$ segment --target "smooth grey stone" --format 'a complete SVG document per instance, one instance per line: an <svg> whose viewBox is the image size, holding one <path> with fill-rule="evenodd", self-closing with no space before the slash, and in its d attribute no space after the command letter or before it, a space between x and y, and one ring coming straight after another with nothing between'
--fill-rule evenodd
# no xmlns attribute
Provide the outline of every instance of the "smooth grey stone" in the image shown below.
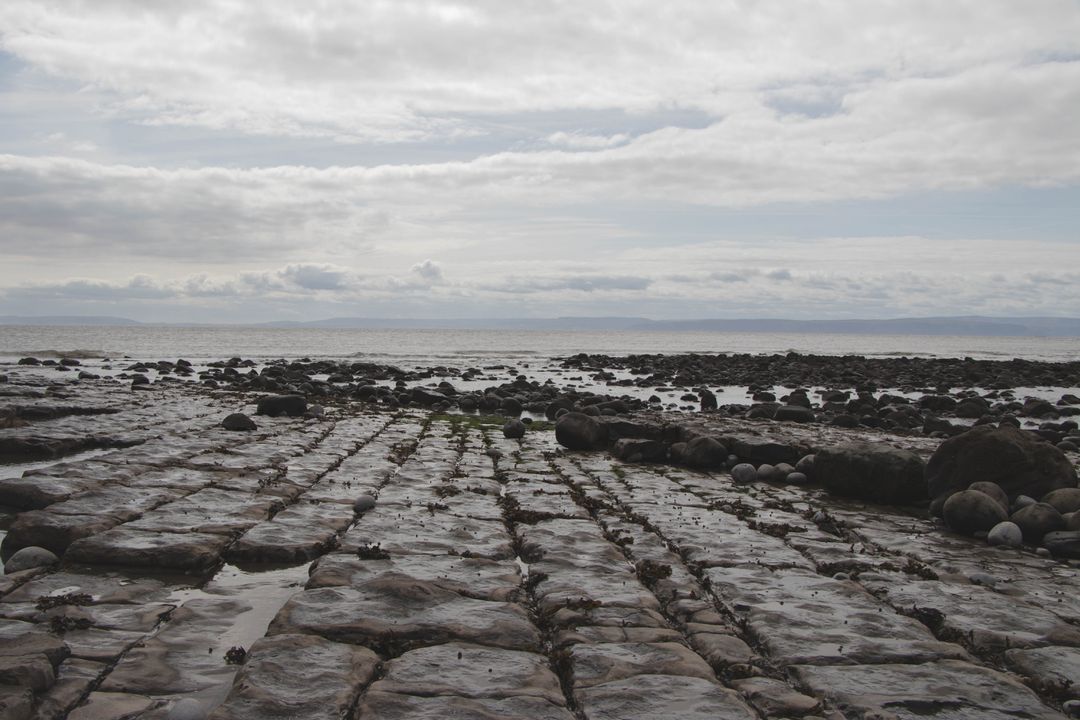
<svg viewBox="0 0 1080 720"><path fill-rule="evenodd" d="M1023 541L1022 531L1018 525L1010 521L1004 521L995 525L989 532L987 536L987 540L990 545L996 546L1019 547Z"/></svg>
<svg viewBox="0 0 1080 720"><path fill-rule="evenodd" d="M757 471L754 466L748 463L741 463L734 466L731 470L731 475L734 482L741 484L747 484L756 481L757 477Z"/></svg>
<svg viewBox="0 0 1080 720"><path fill-rule="evenodd" d="M9 574L33 568L49 566L59 562L58 556L52 552L44 548L36 546L22 548L14 553L4 565L4 573Z"/></svg>

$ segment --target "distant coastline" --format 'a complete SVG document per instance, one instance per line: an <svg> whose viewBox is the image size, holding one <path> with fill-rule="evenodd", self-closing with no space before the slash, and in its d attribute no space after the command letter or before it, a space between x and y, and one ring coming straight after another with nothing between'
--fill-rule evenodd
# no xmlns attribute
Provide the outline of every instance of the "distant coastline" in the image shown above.
<svg viewBox="0 0 1080 720"><path fill-rule="evenodd" d="M959 316L917 318L800 320L771 318L671 320L655 320L639 317L476 318L454 319L421 319L344 317L305 321L281 321L244 324L244 327L330 329L413 329L579 331L608 332L615 331L780 333L1022 337L1080 337L1080 318ZM111 316L24 316L0 315L0 325L41 326L151 326L216 327L210 324L146 322Z"/></svg>

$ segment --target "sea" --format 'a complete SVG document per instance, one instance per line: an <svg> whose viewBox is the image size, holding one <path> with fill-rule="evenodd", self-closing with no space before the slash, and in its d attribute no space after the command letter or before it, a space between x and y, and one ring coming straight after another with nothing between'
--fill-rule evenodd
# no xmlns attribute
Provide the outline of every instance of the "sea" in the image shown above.
<svg viewBox="0 0 1080 720"><path fill-rule="evenodd" d="M1032 337L723 332L583 331L423 329L331 329L236 326L48 326L0 325L0 363L9 363L26 356L162 360L186 359L195 362L240 357L258 362L280 358L347 359L393 365L406 369L436 366L464 368L481 364L542 362L579 353L614 355L702 353L715 354L787 354L860 355L870 357L966 357L995 360L1022 359L1056 362L1080 360L1080 337Z"/></svg>

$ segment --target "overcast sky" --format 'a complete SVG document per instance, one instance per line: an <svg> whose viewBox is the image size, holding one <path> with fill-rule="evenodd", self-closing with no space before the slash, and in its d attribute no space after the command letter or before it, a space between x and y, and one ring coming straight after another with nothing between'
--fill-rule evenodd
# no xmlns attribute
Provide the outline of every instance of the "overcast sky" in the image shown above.
<svg viewBox="0 0 1080 720"><path fill-rule="evenodd" d="M1080 0L923 0L806 2L581 0L566 2L281 1L5 0L0 5L0 314L111 314L143 320L248 321L333 317L547 317L563 315L638 315L656 318L749 317L832 318L970 314L1080 316Z"/></svg>

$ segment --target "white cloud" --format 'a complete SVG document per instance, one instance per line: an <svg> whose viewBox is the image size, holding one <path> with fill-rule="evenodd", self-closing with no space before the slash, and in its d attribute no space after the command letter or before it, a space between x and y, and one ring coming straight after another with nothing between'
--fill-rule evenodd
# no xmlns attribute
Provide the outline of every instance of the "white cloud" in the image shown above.
<svg viewBox="0 0 1080 720"><path fill-rule="evenodd" d="M748 208L796 207L1000 188L1070 186L1080 181L1080 15L1073 0L756 3L601 1L540 6L522 1L356 3L204 0L170 4L117 0L48 3L10 0L0 3L0 47L20 68L0 97L21 97L12 112L50 121L2 144L21 154L0 155L0 285L9 295L217 303L299 298L335 303L399 298L451 308L470 302L570 311L635 307L658 314L807 313L965 308L1039 308L1080 313L1068 274L1051 270L1080 263L1073 247L1043 241L1037 228L1008 242L969 238L955 212L942 233L927 218L910 234L882 223L879 237L817 237L821 232L741 239L725 220ZM171 154L154 152L185 133L195 127L193 147L221 151L217 165L204 165L181 141ZM302 149L330 145L342 160L310 162ZM60 118L99 117L110 132L92 133ZM145 145L125 146L122 138L135 122ZM248 135L321 140L254 141ZM276 147L302 148L286 157Z"/></svg>
<svg viewBox="0 0 1080 720"><path fill-rule="evenodd" d="M574 132L559 131L550 135L545 139L550 145L572 149L594 150L611 147L623 144L630 139L629 134L623 133L608 136Z"/></svg>
<svg viewBox="0 0 1080 720"><path fill-rule="evenodd" d="M283 0L254 4L214 0L149 6L138 0L50 3L33 0L7 0L0 9L0 48L50 72L114 94L113 111L140 121L239 129L250 133L321 136L349 140L396 141L479 131L465 116L472 114L620 108L642 113L668 107L695 107L721 117L743 107L757 95L792 87L829 84L841 95L877 79L944 78L971 68L1003 63L1013 67L1047 58L1075 56L1080 50L1080 14L1071 0L986 0L841 3L822 1L772 6L750 1L715 3L630 0L537 5L520 0L488 0L467 5L447 1L376 3L327 2L305 7Z"/></svg>

